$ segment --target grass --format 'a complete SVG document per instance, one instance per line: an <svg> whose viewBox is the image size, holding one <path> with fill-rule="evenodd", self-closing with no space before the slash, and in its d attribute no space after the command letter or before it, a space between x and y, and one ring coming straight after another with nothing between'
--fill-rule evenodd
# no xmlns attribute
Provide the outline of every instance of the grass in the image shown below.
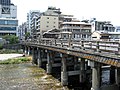
<svg viewBox="0 0 120 90"><path fill-rule="evenodd" d="M31 61L31 57L18 57L20 58L15 58L6 60L4 61L0 61L0 64L18 64L22 63L29 62Z"/></svg>
<svg viewBox="0 0 120 90"><path fill-rule="evenodd" d="M1 49L0 52L0 54L8 54L13 53L17 53L21 54L23 52L19 50L15 50L5 49Z"/></svg>

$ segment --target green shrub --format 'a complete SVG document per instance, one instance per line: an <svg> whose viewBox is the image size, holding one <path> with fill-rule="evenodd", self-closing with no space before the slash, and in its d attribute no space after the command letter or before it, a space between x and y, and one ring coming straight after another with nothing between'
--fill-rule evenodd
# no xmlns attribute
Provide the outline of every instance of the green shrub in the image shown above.
<svg viewBox="0 0 120 90"><path fill-rule="evenodd" d="M0 50L3 49L3 45L1 43L0 46Z"/></svg>
<svg viewBox="0 0 120 90"><path fill-rule="evenodd" d="M27 62L31 60L30 58L26 57L18 57L20 58L9 59L4 61L0 61L0 64L18 64Z"/></svg>

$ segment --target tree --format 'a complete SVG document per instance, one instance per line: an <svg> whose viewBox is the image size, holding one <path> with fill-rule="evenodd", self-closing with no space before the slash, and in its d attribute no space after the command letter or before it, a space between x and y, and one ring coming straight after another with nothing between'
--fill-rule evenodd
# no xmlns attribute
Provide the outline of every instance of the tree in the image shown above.
<svg viewBox="0 0 120 90"><path fill-rule="evenodd" d="M25 35L25 40L29 38L30 36L30 32L26 32Z"/></svg>
<svg viewBox="0 0 120 90"><path fill-rule="evenodd" d="M14 44L19 42L18 37L14 35L7 35L3 36L3 38L4 39L10 43L8 44Z"/></svg>

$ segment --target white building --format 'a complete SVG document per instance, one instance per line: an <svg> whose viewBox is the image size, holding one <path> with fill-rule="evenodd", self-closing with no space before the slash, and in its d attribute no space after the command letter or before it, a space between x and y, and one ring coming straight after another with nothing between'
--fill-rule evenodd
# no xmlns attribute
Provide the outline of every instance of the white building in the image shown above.
<svg viewBox="0 0 120 90"><path fill-rule="evenodd" d="M116 26L115 29L116 32L120 32L120 26Z"/></svg>
<svg viewBox="0 0 120 90"><path fill-rule="evenodd" d="M26 22L24 23L18 27L18 34L19 40L25 40L25 35L27 32L27 26Z"/></svg>
<svg viewBox="0 0 120 90"><path fill-rule="evenodd" d="M8 6L0 5L0 18L17 18L17 6L16 6L12 4L13 5ZM6 10L6 8L7 8L7 9Z"/></svg>
<svg viewBox="0 0 120 90"><path fill-rule="evenodd" d="M7 18L0 18L0 36L9 35L17 35L18 19L17 21L17 19Z"/></svg>
<svg viewBox="0 0 120 90"><path fill-rule="evenodd" d="M28 30L27 28L28 31L26 32L30 32L31 35L32 33L32 31L34 27L33 26L34 18L36 18L40 16L41 14L42 13L38 10L32 10L28 13L27 14L27 26Z"/></svg>
<svg viewBox="0 0 120 90"><path fill-rule="evenodd" d="M92 26L92 32L96 31L107 32L115 32L115 26L114 28L113 23L112 25L110 21L99 21L95 20L91 22Z"/></svg>
<svg viewBox="0 0 120 90"><path fill-rule="evenodd" d="M8 3L8 0L4 1L1 1L0 4L0 36L9 35L17 35L17 28L18 24L17 15L17 5L16 7L13 3L12 5L10 0L9 1Z"/></svg>
<svg viewBox="0 0 120 90"><path fill-rule="evenodd" d="M63 22L61 25L62 32L71 32L72 34L72 39L79 40L90 40L91 38L91 24L82 22L77 22L73 21L75 22ZM67 35L66 33L62 35L63 40L65 38L69 38L68 33Z"/></svg>

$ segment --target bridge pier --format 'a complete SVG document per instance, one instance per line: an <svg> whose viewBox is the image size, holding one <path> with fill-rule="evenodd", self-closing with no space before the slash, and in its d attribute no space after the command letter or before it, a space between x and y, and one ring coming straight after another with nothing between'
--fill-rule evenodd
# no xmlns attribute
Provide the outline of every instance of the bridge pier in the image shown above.
<svg viewBox="0 0 120 90"><path fill-rule="evenodd" d="M26 45L24 49L25 49L24 52L26 56L27 53L27 47Z"/></svg>
<svg viewBox="0 0 120 90"><path fill-rule="evenodd" d="M30 47L28 47L27 50L27 55L30 55Z"/></svg>
<svg viewBox="0 0 120 90"><path fill-rule="evenodd" d="M65 85L63 86L68 85L68 76L67 69L66 58L64 54L61 54L62 60L62 66L61 71L62 69L61 74L61 81L62 85Z"/></svg>
<svg viewBox="0 0 120 90"><path fill-rule="evenodd" d="M100 86L101 78L100 79L101 73L101 67L100 63L94 62L92 62L93 66L92 67L92 85L91 90L100 90Z"/></svg>
<svg viewBox="0 0 120 90"><path fill-rule="evenodd" d="M47 65L46 66L47 70L47 74L51 74L52 72L52 59L51 61L52 56L52 52L51 51L47 51Z"/></svg>
<svg viewBox="0 0 120 90"><path fill-rule="evenodd" d="M118 86L120 90L120 68L116 68L116 83Z"/></svg>
<svg viewBox="0 0 120 90"><path fill-rule="evenodd" d="M86 79L85 68L85 58L81 58L80 67L80 83L84 83Z"/></svg>
<svg viewBox="0 0 120 90"><path fill-rule="evenodd" d="M74 70L77 70L78 68L78 57L74 56L73 59L74 57Z"/></svg>
<svg viewBox="0 0 120 90"><path fill-rule="evenodd" d="M32 47L32 63L37 65L37 49L34 47Z"/></svg>
<svg viewBox="0 0 120 90"><path fill-rule="evenodd" d="M37 61L39 69L42 65L42 54L41 56L42 52L41 54L41 50L42 49L38 48L38 57Z"/></svg>

